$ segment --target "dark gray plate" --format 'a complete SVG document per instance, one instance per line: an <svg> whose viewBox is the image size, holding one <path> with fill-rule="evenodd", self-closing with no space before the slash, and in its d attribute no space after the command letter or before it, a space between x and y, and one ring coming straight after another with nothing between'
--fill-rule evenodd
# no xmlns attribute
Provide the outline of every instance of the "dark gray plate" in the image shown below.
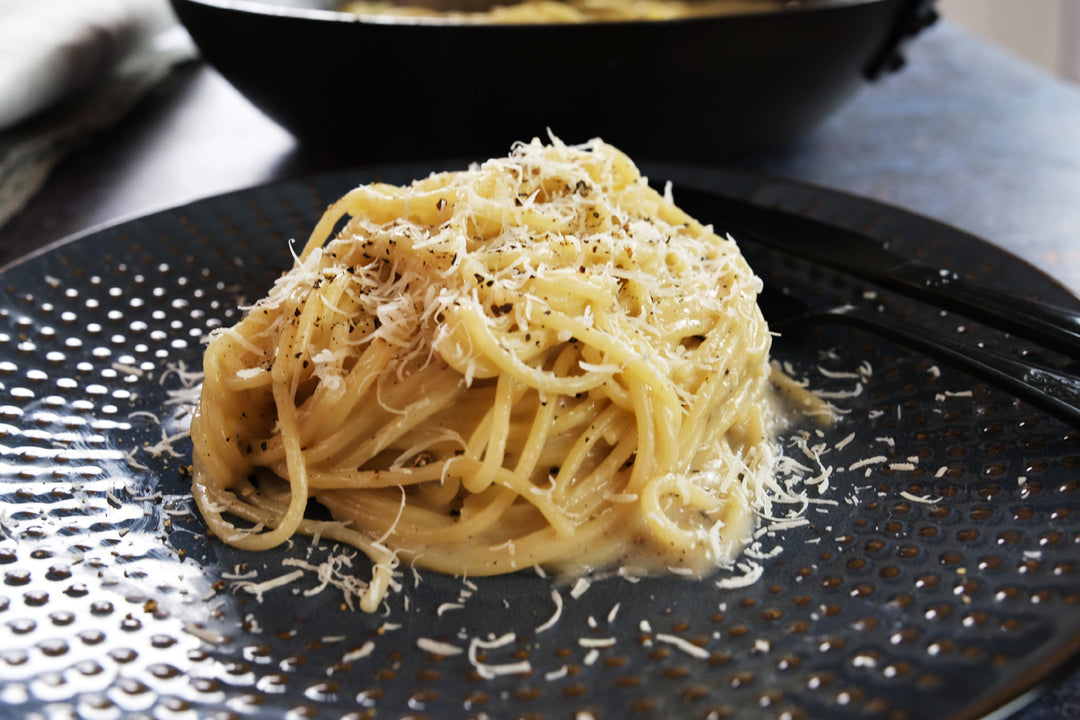
<svg viewBox="0 0 1080 720"><path fill-rule="evenodd" d="M184 428L185 369L199 369L202 337L212 326L237 320L237 302L260 296L290 261L288 238L302 239L325 204L362 179L407 180L429 169L413 166L331 176L222 196L95 231L10 267L0 281L0 715L188 716L595 718L976 718L1043 682L1075 653L1080 632L1080 432L948 366L866 334L839 328L809 328L779 339L774 353L824 390L861 392L837 402L849 412L821 438L832 473L826 504L808 510L809 525L766 535L762 579L746 588L722 589L714 580L598 580L579 596L532 573L477 581L406 571L402 588L377 616L346 609L342 591L302 568L337 558L340 573L366 575L368 562L347 549L300 540L279 551L247 555L206 538L188 491L189 442L160 443ZM891 239L899 250L1023 292L1071 304L1073 299L1039 272L979 240L899 210L813 188L737 175L686 172L671 179L794 209ZM744 250L763 277L814 297L857 299L870 287L748 246ZM1011 353L1027 350L1012 339L884 294L885 303L938 332L965 331ZM528 665L525 673L484 678L476 663ZM251 585L298 571L294 583L252 595ZM434 654L421 638L456 646L462 654ZM555 610L554 589L564 604L559 620L545 629Z"/></svg>

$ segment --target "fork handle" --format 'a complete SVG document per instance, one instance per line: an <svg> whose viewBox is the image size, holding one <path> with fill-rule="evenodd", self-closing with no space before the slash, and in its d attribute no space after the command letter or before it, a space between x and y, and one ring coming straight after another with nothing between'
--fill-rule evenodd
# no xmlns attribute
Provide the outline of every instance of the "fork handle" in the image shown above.
<svg viewBox="0 0 1080 720"><path fill-rule="evenodd" d="M1074 358L1080 357L1080 314L1057 306L1032 300L996 290L988 286L971 282L952 272L935 270L927 266L908 263L893 268L888 274L893 281L932 301L939 307L986 322L1015 336L1028 338Z"/></svg>
<svg viewBox="0 0 1080 720"><path fill-rule="evenodd" d="M1037 342L1074 358L1080 358L1080 312L1027 299L987 285L981 285L950 272L912 260L890 249L876 237L787 210L680 186L675 191L681 207L740 239L745 238L879 284L912 297L931 302L938 307L981 321L1000 330Z"/></svg>
<svg viewBox="0 0 1080 720"><path fill-rule="evenodd" d="M890 338L933 357L942 360L1011 392L1017 397L1050 413L1076 427L1080 427L1080 378L1036 363L1019 361L1003 354L981 347L964 343L942 335L929 336L915 326L865 307L847 306L824 312L809 312L800 316L793 316L773 325L776 330L788 325L797 326L807 320L847 324L872 333Z"/></svg>

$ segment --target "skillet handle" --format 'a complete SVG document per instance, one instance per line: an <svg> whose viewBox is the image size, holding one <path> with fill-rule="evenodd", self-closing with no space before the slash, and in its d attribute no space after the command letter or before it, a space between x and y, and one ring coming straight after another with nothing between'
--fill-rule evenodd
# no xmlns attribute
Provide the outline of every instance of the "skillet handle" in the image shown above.
<svg viewBox="0 0 1080 720"><path fill-rule="evenodd" d="M899 12L891 32L882 49L864 70L865 77L872 82L887 73L900 70L906 62L903 52L908 43L922 31L932 25L940 18L934 6L936 0L906 0Z"/></svg>

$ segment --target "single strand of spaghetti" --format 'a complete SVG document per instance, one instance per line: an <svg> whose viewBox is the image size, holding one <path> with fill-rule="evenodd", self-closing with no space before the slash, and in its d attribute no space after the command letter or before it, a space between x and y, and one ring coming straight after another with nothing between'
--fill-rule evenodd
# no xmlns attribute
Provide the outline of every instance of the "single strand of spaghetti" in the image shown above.
<svg viewBox="0 0 1080 720"><path fill-rule="evenodd" d="M442 512L436 512L411 505L407 505L386 544L405 553L414 553L422 546L448 545L451 549L466 542L472 537L483 533L488 527L497 525L503 512L518 498L518 494L499 485L493 485L481 494L471 494L456 518ZM329 505L336 516L342 512L360 526L379 534L385 533L391 526L389 520L395 516L400 502L374 491L358 491L364 494L362 501L345 491L335 491L346 493L343 503Z"/></svg>
<svg viewBox="0 0 1080 720"><path fill-rule="evenodd" d="M242 549L267 549L278 545L285 541L297 531L306 509L308 494L306 470L296 427L296 412L291 389L282 384L274 387L274 397L278 410L278 421L284 441L290 472L290 500L287 511L279 518L279 524L269 531L255 535L246 535L236 539L233 544Z"/></svg>
<svg viewBox="0 0 1080 720"><path fill-rule="evenodd" d="M308 447L306 456L310 464L325 464L330 467L359 467L393 444L396 440L437 413L452 405L466 391L460 379L447 373L423 372L409 377L405 384L412 393L396 393L398 400L408 396L418 399L403 407L399 413L388 413L380 406L374 407L360 415L352 413L353 403L333 414L338 424L338 431Z"/></svg>
<svg viewBox="0 0 1080 720"><path fill-rule="evenodd" d="M548 402L556 411L550 431L552 435L563 435L573 428L588 421L597 414L599 406L607 401L606 395L596 393L596 389L579 399L578 394L544 394ZM579 348L573 344L564 344L552 367L552 373L558 376L566 375L571 368L577 368L580 356Z"/></svg>
<svg viewBox="0 0 1080 720"><path fill-rule="evenodd" d="M673 318L664 323L664 330L659 340L665 345L673 348L693 338L699 338L706 337L717 328L716 320L711 313L707 314L703 312L690 317L684 315L677 320Z"/></svg>
<svg viewBox="0 0 1080 720"><path fill-rule="evenodd" d="M271 372L274 383L274 393L276 401L278 387L287 385L291 388L298 378L296 377L297 365L294 361L295 355L294 341L298 333L298 323L299 319L294 317L283 325L281 332L276 339ZM292 315L293 303L289 303L281 310L286 317Z"/></svg>
<svg viewBox="0 0 1080 720"><path fill-rule="evenodd" d="M707 426L721 427L725 429L731 425L730 414L738 400L745 397L745 391L739 392L747 386L748 379L740 377L729 369L722 373L717 373L708 378L698 392L686 415L683 425L687 430L679 439L679 454L684 457L701 447L703 434Z"/></svg>
<svg viewBox="0 0 1080 720"><path fill-rule="evenodd" d="M452 209L446 207L448 197L452 198L451 202L456 202L456 191L447 187L445 180L426 186L415 182L410 189L409 193L404 196L403 205L403 215L417 219L424 224L437 225L441 222L449 219ZM438 178L434 174L431 178Z"/></svg>
<svg viewBox="0 0 1080 720"><path fill-rule="evenodd" d="M472 254L489 273L499 274L503 277L516 278L520 281L532 274L529 269L534 259L535 254L530 246L535 243L544 241L544 235L530 236L527 240L519 241L507 238L505 243L493 248L476 250Z"/></svg>
<svg viewBox="0 0 1080 720"><path fill-rule="evenodd" d="M225 390L229 392L241 392L267 388L273 381L270 373L267 369L249 366L242 375L234 373L222 378L220 385Z"/></svg>
<svg viewBox="0 0 1080 720"><path fill-rule="evenodd" d="M490 427L492 423L495 410L493 399L483 411L480 419L467 439L463 457L480 462L486 442L490 435Z"/></svg>
<svg viewBox="0 0 1080 720"><path fill-rule="evenodd" d="M651 374L643 379L638 373L642 364L635 363L627 366L624 370L624 375L628 376L627 385L641 392L635 397L636 393L630 393L635 399L635 414L639 421L639 433L641 420L650 423L653 428L649 443L652 448L651 452L657 466L665 468L673 467L678 458L678 444L677 439L683 424L683 409L679 400L670 385L660 388L648 384ZM643 400L647 395L649 400L647 413L643 415Z"/></svg>
<svg viewBox="0 0 1080 720"><path fill-rule="evenodd" d="M193 497L208 526L208 530L212 535L229 543L233 542L234 536L253 534L276 522L281 512L263 512L242 499L231 489L227 490L217 485L196 481L192 487ZM251 521L256 526L250 529L240 529L224 518L226 512L239 518ZM244 481L239 491L253 497L254 488Z"/></svg>
<svg viewBox="0 0 1080 720"><path fill-rule="evenodd" d="M508 545L495 549L491 546L472 546L464 553L456 553L452 547L443 545L430 547L423 554L424 565L440 572L478 577L504 573L523 568L537 566L556 568L560 566L580 567L584 569L608 564L625 551L621 544L612 542L611 538L619 536L622 530L630 526L629 511L626 507L612 509L582 525L569 537L559 537L552 526L548 526L513 540L513 553Z"/></svg>
<svg viewBox="0 0 1080 720"><path fill-rule="evenodd" d="M710 354L744 359L741 364L728 363L724 373L714 373L706 378L702 385L698 390L697 397L688 410L687 419L693 426L701 423L704 417L710 413L718 406L730 406L728 398L734 391L736 385L749 382L764 382L765 376L758 370L767 353L768 341L767 333L763 326L760 334L763 339L754 346L747 344L748 337L745 333L729 332L719 332L726 339L719 343L712 343L703 350Z"/></svg>
<svg viewBox="0 0 1080 720"><path fill-rule="evenodd" d="M566 377L557 377L527 365L500 346L487 324L482 313L458 304L453 310L453 314L465 327L474 344L475 351L489 360L502 371L523 383L544 392L571 395L587 391L603 382L607 374L586 372L581 375Z"/></svg>
<svg viewBox="0 0 1080 720"><path fill-rule="evenodd" d="M274 526L279 524L288 507L288 502L277 501L277 497L258 493L250 495L247 501L243 500L231 493L210 488L205 494L206 501L218 507L228 508L228 512L258 525ZM361 550L376 563L383 563L393 560L393 553L384 547L374 543L372 537L365 533L350 529L339 524L305 519L297 527L298 534L314 535L317 530L322 537L334 539L348 538L348 542Z"/></svg>
<svg viewBox="0 0 1080 720"><path fill-rule="evenodd" d="M289 349L288 357L292 360L297 360L308 352L309 347L313 345L312 339L314 335L318 334L323 317L322 304L317 291L313 291L300 303L295 307L301 311L288 326L289 330L283 337L288 337ZM291 369L294 374L300 372L303 368L300 362L294 362ZM285 307L285 313L289 312L291 308Z"/></svg>
<svg viewBox="0 0 1080 720"><path fill-rule="evenodd" d="M496 470L502 468L512 407L516 395L520 395L512 378L503 375L497 379L495 397L487 441L483 453L483 461L478 471L465 477L463 483L466 490L473 493L481 492L492 483Z"/></svg>
<svg viewBox="0 0 1080 720"><path fill-rule="evenodd" d="M460 489L460 475L453 473L449 471L454 459L452 458L446 461L428 463L431 467L440 471L440 476L434 481L422 483L416 486L416 492L420 498L422 506L448 508L455 499Z"/></svg>
<svg viewBox="0 0 1080 720"><path fill-rule="evenodd" d="M655 444L656 428L652 413L652 397L645 387L630 383L630 391L634 401L634 413L638 446L628 485L625 492L636 493L652 475L657 472L657 465L666 469L668 459L657 457Z"/></svg>
<svg viewBox="0 0 1080 720"><path fill-rule="evenodd" d="M508 488L504 480L513 475L509 471L503 470L498 473L498 482L483 492L466 496L460 509L460 515L450 524L443 527L437 537L432 538L436 545L447 539L457 543L468 543L484 537L493 537L501 541L521 533L520 528L513 524L504 523L505 514L511 506L521 498L519 493Z"/></svg>
<svg viewBox="0 0 1080 720"><path fill-rule="evenodd" d="M454 408L448 408L439 418L399 438L390 449L397 453L388 466L389 469L424 466L440 458L451 457L465 447L465 441L460 432L444 425L453 424L448 418L465 416L464 403L455 403Z"/></svg>
<svg viewBox="0 0 1080 720"><path fill-rule="evenodd" d="M615 294L617 286L613 279L596 273L582 274L577 268L569 269L551 269L544 274L533 278L530 282L530 291L541 297L548 297L550 303L567 303L572 299L575 304L580 305L588 301L596 306L603 307L610 303Z"/></svg>
<svg viewBox="0 0 1080 720"><path fill-rule="evenodd" d="M397 489L390 487L322 491L317 495L338 520L348 519L357 527L362 528L376 535L383 535L391 526L391 519L396 516L400 505L400 492L391 492ZM436 542L447 533L461 533L460 539L466 538L476 529L468 521L468 513L463 517L456 512L452 512L453 506L444 504L430 506L414 501L421 499L413 493L394 529L388 544L400 546L400 542L393 538L407 539L411 542ZM474 512L485 504L492 505L500 503L507 505L513 501L501 487L493 486L482 496L469 496Z"/></svg>
<svg viewBox="0 0 1080 720"><path fill-rule="evenodd" d="M562 500L575 483L578 472L595 446L602 438L606 430L622 416L622 410L615 406L608 406L601 410L592 420L589 425L582 429L569 450L555 478L555 495Z"/></svg>
<svg viewBox="0 0 1080 720"><path fill-rule="evenodd" d="M355 418L369 416L357 413L356 406L363 401L383 370L393 358L395 349L383 340L375 339L362 353L354 366L344 378L346 388L339 402L338 414ZM303 442L307 443L320 436L325 443L347 442L353 437L347 426L328 424L322 416L309 417L303 431ZM255 464L268 466L283 461L284 451L280 434L266 439L266 448L254 453L251 459Z"/></svg>
<svg viewBox="0 0 1080 720"><path fill-rule="evenodd" d="M392 186L378 185L362 185L351 190L330 205L322 215L310 234L308 240L299 257L300 262L305 261L312 251L323 246L330 237L337 223L345 216L365 213L370 214L381 209L388 215L392 214L393 210L400 207L400 199L387 195L397 189Z"/></svg>
<svg viewBox="0 0 1080 720"><path fill-rule="evenodd" d="M246 325L242 324L239 327L221 328L215 335L211 342L212 345L229 344L238 346L241 350L240 352L233 351L238 357L244 350L258 357L263 356L264 352L263 348L253 342L249 339ZM229 349L223 348L218 351L230 355L234 354Z"/></svg>
<svg viewBox="0 0 1080 720"><path fill-rule="evenodd" d="M594 346L603 353L606 364L620 365L624 372L636 382L649 386L659 402L659 408L678 408L679 402L671 386L670 379L663 375L660 367L656 364L661 358L650 357L632 345L596 328L586 326L580 319L556 313L544 317L544 324L554 329L568 331L581 342ZM606 379L611 373L596 373Z"/></svg>
<svg viewBox="0 0 1080 720"><path fill-rule="evenodd" d="M405 467L381 469L361 469L335 468L324 470L309 468L308 477L308 486L313 492L331 489L371 489L389 487L408 486L431 483L438 483L443 473L441 465L433 463L420 467Z"/></svg>
<svg viewBox="0 0 1080 720"><path fill-rule="evenodd" d="M233 477L246 475L248 461L242 454L240 443L226 443L227 435L232 424L230 418L238 416L232 394L220 388L220 356L210 354L204 362L204 390L197 415L193 422L194 433L206 440L198 446L203 449L200 455L200 461L217 484L230 485Z"/></svg>
<svg viewBox="0 0 1080 720"><path fill-rule="evenodd" d="M639 498L643 508L643 517L660 542L674 550L688 550L705 541L707 536L703 527L697 524L684 525L671 518L664 506L664 499L706 513L715 512L720 504L701 489L686 481L684 476L674 476L669 474L655 479L643 488ZM677 558L680 552L671 552Z"/></svg>
<svg viewBox="0 0 1080 720"><path fill-rule="evenodd" d="M514 468L514 473L522 477L532 477L552 427L555 410L555 403L548 401L539 401L526 439L522 442L517 463Z"/></svg>
<svg viewBox="0 0 1080 720"><path fill-rule="evenodd" d="M621 373L611 375L601 386L589 392L592 394L603 397L609 400L614 404L629 412L633 412L633 401L626 385L624 384L626 379Z"/></svg>
<svg viewBox="0 0 1080 720"><path fill-rule="evenodd" d="M548 402L557 403L555 416L551 430L552 434L562 435L581 425L590 421L598 413L601 406L605 406L611 401L606 396L598 394L591 394L579 399L575 396L562 396Z"/></svg>
<svg viewBox="0 0 1080 720"><path fill-rule="evenodd" d="M555 526L561 534L572 532L577 521L566 511L552 494L550 488L544 489L537 485L532 473L524 473L501 468L495 473L491 483L500 485L517 493L523 500L537 509L551 525ZM457 467L465 479L464 486L468 486L468 477L478 471L480 464L467 458L460 458Z"/></svg>
<svg viewBox="0 0 1080 720"><path fill-rule="evenodd" d="M595 502L589 505L589 500L622 493L625 481L616 484L615 479L624 468L629 476L628 463L638 448L633 419L624 415L615 418L611 425L620 431L618 442L614 445L592 471L582 477L578 477L572 486L558 488L561 492L560 504L566 506L571 513L578 514L592 512Z"/></svg>
<svg viewBox="0 0 1080 720"><path fill-rule="evenodd" d="M451 506L441 502L431 502L415 488L410 488L407 502L402 510L399 492L396 499L388 492L394 488L343 490L328 490L317 493L316 498L330 509L336 520L348 521L350 525L376 536L385 535L392 527L393 533L385 542L399 549L408 545L421 545L439 541L459 526L461 521L451 513ZM463 537L467 538L474 528L466 527ZM399 509L402 513L395 524L390 520L398 515Z"/></svg>
<svg viewBox="0 0 1080 720"><path fill-rule="evenodd" d="M383 338L374 338L360 354L353 366L343 378L344 390L336 401L339 414L356 417L358 404L370 399L369 394L377 381L400 351ZM312 413L312 422L305 426L304 441L310 442L317 437L325 437L340 430L340 423L326 420L320 413Z"/></svg>
<svg viewBox="0 0 1080 720"><path fill-rule="evenodd" d="M746 449L749 454L754 448L767 440L767 436L770 434L764 414L758 409L742 411L735 419L735 438L741 447ZM756 387L747 393L747 402L757 401L762 404L770 401Z"/></svg>

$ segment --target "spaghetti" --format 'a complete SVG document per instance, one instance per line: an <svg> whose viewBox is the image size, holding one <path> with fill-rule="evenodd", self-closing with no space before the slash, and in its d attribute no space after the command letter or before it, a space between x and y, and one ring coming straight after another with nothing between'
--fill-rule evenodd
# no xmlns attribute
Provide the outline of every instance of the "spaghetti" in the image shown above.
<svg viewBox="0 0 1080 720"><path fill-rule="evenodd" d="M734 244L682 212L668 195L653 190L627 156L598 140L574 147L555 140L516 145L509 156L456 172L435 174L404 187L376 184L357 187L329 207L289 272L231 328L218 329L206 348L201 402L193 427L196 501L213 534L247 550L270 548L301 532L353 543L371 558L375 567L361 604L372 611L394 582L394 568L402 560L441 572L481 576L536 566L574 573L618 566L699 576L731 562L750 538L773 473L775 413L768 358L771 336L755 300L761 286ZM312 497L333 519L308 516Z"/></svg>
<svg viewBox="0 0 1080 720"><path fill-rule="evenodd" d="M489 8L478 11L453 10L441 9L424 0L351 0L342 7L343 11L364 18L383 18L410 19L414 21L434 20L461 23L494 24L549 24L598 22L661 21L692 17L703 17L780 11L786 4L781 0L528 0L502 2L494 1Z"/></svg>

